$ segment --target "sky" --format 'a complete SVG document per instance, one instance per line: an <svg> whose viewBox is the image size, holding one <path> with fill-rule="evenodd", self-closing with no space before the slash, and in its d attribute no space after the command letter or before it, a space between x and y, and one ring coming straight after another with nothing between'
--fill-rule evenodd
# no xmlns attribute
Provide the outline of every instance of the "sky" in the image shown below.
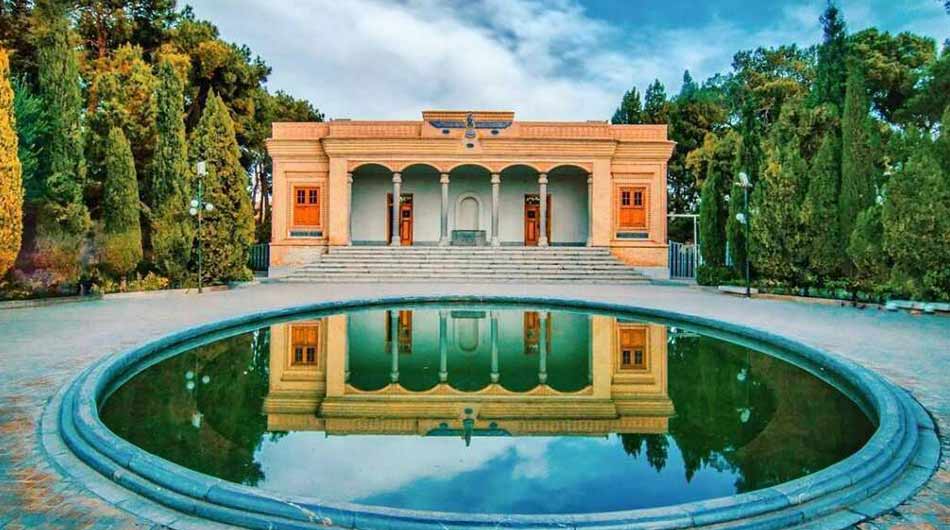
<svg viewBox="0 0 950 530"><path fill-rule="evenodd" d="M642 93L654 78L663 81L669 95L678 92L685 68L699 81L729 69L736 50L793 43L809 47L821 38L819 18L826 0L685 1L675 0L191 0L197 15L215 22L225 40L247 45L273 68L267 87L309 100L329 118L419 120L423 109L484 110L514 110L518 119L549 120L608 120L625 91L636 85ZM891 32L910 31L932 37L939 43L950 37L950 17L937 0L840 0L839 5L851 32L872 26Z"/></svg>

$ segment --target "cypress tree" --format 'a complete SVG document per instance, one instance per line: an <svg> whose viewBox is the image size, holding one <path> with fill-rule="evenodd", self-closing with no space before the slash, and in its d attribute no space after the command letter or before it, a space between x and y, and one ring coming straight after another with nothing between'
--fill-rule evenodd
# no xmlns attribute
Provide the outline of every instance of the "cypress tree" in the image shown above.
<svg viewBox="0 0 950 530"><path fill-rule="evenodd" d="M185 278L190 259L194 234L193 225L188 213L188 195L190 178L183 110L183 84L171 63L164 61L159 67L159 82L156 95L158 139L150 173L151 180L149 202L152 212L152 238L153 261L160 271L176 283L181 283Z"/></svg>
<svg viewBox="0 0 950 530"><path fill-rule="evenodd" d="M840 236L837 205L838 187L838 170L840 166L837 156L839 149L834 132L826 132L818 152L812 162L808 189L802 209L802 222L804 231L809 272L817 278L819 284L832 277L839 271L845 256L843 251L849 241Z"/></svg>
<svg viewBox="0 0 950 530"><path fill-rule="evenodd" d="M40 0L36 5L38 32L37 46L38 86L47 117L47 133L40 143L47 149L38 173L45 176L42 188L42 202L38 215L37 226L36 253L33 257L34 267L47 269L55 275L55 281L68 283L77 280L80 270L80 250L90 225L89 214L83 201L86 168L82 147L82 127L81 122L82 102L81 83L77 58L70 42L70 30L66 3L59 0Z"/></svg>
<svg viewBox="0 0 950 530"><path fill-rule="evenodd" d="M800 109L797 102L791 102L784 105L778 122L772 131L766 146L766 157L764 167L751 198L750 232L751 256L753 264L765 277L798 285L802 274L802 263L805 258L801 237L800 206L804 197L804 184L808 169L800 150L800 140L794 132L794 124L790 122Z"/></svg>
<svg viewBox="0 0 950 530"><path fill-rule="evenodd" d="M72 234L83 234L88 228L88 215L82 202L85 177L85 161L83 156L81 119L82 99L78 61L69 40L70 33L69 24L63 3L56 0L45 0L37 3L37 12L44 21L46 26L39 39L38 54L38 82L49 123L48 136L44 142L47 147L46 165L43 169L46 176L44 199L54 207L53 212L64 228Z"/></svg>
<svg viewBox="0 0 950 530"><path fill-rule="evenodd" d="M192 135L189 151L192 166L199 161L207 161L208 174L204 179L204 198L215 206L213 211L205 213L204 222L200 236L204 244L204 274L209 282L247 279L252 275L247 267L249 247L254 242L254 219L248 191L248 177L240 162L240 154L235 137L234 127L227 108L219 96L211 92L198 124Z"/></svg>
<svg viewBox="0 0 950 530"><path fill-rule="evenodd" d="M855 227L848 239L847 255L854 266L849 276L849 282L860 288L870 291L883 287L887 279L892 263L884 249L883 238L884 229L882 219L883 205L875 204L860 213L856 220Z"/></svg>
<svg viewBox="0 0 950 530"><path fill-rule="evenodd" d="M712 164L702 186L699 210L699 224L701 252L705 266L724 266L725 248L725 232L724 217L725 205L720 190L722 177Z"/></svg>
<svg viewBox="0 0 950 530"><path fill-rule="evenodd" d="M950 230L950 173L941 169L933 145L922 145L905 165L890 178L882 213L883 247L894 263L891 276L892 284L898 292L920 299L939 300L950 300ZM925 138L921 143L930 144ZM944 129L943 136L950 134Z"/></svg>
<svg viewBox="0 0 950 530"><path fill-rule="evenodd" d="M820 19L823 27L824 39L818 50L817 64L815 68L815 80L811 97L814 106L830 103L840 112L845 100L848 46L845 23L838 8L830 1Z"/></svg>
<svg viewBox="0 0 950 530"><path fill-rule="evenodd" d="M5 49L0 48L0 278L12 267L19 251L22 239L23 199L22 169L18 156L18 141L13 106L14 97L9 77L9 58Z"/></svg>
<svg viewBox="0 0 950 530"><path fill-rule="evenodd" d="M869 104L862 73L858 65L852 65L848 74L847 91L842 119L841 180L839 198L839 211L840 233L847 241L850 236L859 213L874 203L874 175L875 169L872 149L871 124L869 114Z"/></svg>
<svg viewBox="0 0 950 530"><path fill-rule="evenodd" d="M649 85L645 95L643 116L644 115L644 123L657 124L665 124L669 122L669 105L663 84L657 79Z"/></svg>
<svg viewBox="0 0 950 530"><path fill-rule="evenodd" d="M621 104L615 112L611 120L611 124L638 124L643 123L643 109L640 94L635 86L624 94Z"/></svg>
<svg viewBox="0 0 950 530"><path fill-rule="evenodd" d="M133 156L130 144L120 128L114 127L110 132L107 139L105 166L106 177L103 198L101 261L107 270L119 276L124 276L135 269L142 258L142 238L139 218L140 214L138 188Z"/></svg>

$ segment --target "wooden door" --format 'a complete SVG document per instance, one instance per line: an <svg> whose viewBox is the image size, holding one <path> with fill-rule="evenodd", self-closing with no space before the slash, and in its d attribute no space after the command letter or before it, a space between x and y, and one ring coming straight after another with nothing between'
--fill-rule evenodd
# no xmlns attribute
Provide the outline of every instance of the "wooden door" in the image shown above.
<svg viewBox="0 0 950 530"><path fill-rule="evenodd" d="M632 370L645 369L647 361L646 356L646 329L641 327L621 327L619 331L619 338L618 365L621 370Z"/></svg>
<svg viewBox="0 0 950 530"><path fill-rule="evenodd" d="M413 198L412 194L401 194L401 198L399 208L399 218L398 227L401 245L406 246L412 245L413 241L413 224L414 220L413 203ZM392 233L392 213L393 209L392 198L392 193L387 194L387 236L391 241Z"/></svg>
<svg viewBox="0 0 950 530"><path fill-rule="evenodd" d="M524 242L525 246L537 246L540 234L540 203L538 194L525 194L525 201L524 226ZM551 195L548 193L547 200L546 223L546 235L549 243L551 239Z"/></svg>
<svg viewBox="0 0 950 530"><path fill-rule="evenodd" d="M296 187L293 214L293 226L306 226L311 227L320 225L320 189L317 187Z"/></svg>
<svg viewBox="0 0 950 530"><path fill-rule="evenodd" d="M319 325L291 325L291 347L292 353L291 366L314 366L318 364L319 342Z"/></svg>
<svg viewBox="0 0 950 530"><path fill-rule="evenodd" d="M647 202L646 191L646 187L642 186L619 186L617 201L618 207L618 224L620 229L641 229L646 228L646 208Z"/></svg>

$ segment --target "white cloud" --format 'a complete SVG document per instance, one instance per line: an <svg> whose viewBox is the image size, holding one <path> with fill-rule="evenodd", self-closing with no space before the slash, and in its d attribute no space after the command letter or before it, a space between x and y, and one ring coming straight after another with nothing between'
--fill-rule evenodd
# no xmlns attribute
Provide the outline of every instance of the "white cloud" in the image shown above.
<svg viewBox="0 0 950 530"><path fill-rule="evenodd" d="M274 68L268 85L311 100L329 116L362 119L418 119L420 110L440 108L465 109L514 109L520 119L608 119L624 91L635 83L642 90L656 77L665 83L669 94L678 91L683 70L688 68L698 81L729 68L733 54L740 49L796 42L805 47L820 39L818 16L825 5L823 0L788 6L771 24L753 28L743 27L735 16L715 18L702 27L650 28L620 28L588 16L577 0L486 0L479 2L348 0L237 0L229 2L196 1L196 13L221 27L224 38L248 45ZM919 8L895 29L930 30L946 20L937 2L926 9ZM845 1L843 8L851 29L860 29L874 22L878 10L867 7L865 1Z"/></svg>

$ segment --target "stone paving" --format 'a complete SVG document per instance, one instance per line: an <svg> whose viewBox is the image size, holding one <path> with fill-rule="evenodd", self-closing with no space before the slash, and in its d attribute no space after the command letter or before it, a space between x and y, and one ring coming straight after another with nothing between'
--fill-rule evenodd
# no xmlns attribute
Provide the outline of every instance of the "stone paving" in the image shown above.
<svg viewBox="0 0 950 530"><path fill-rule="evenodd" d="M892 512L860 526L863 530L950 528L950 397L947 387L950 363L950 317L887 312L873 308L862 309L786 301L736 298L694 287L643 285L617 286L595 285L407 285L397 288L387 284L319 285L262 284L228 291L197 294L158 293L31 308L0 310L0 529L40 528L47 529L158 529L162 526L138 519L94 495L83 486L60 474L44 453L37 437L38 422L47 401L67 380L96 359L187 326L257 310L334 299L405 294L493 294L579 298L659 308L748 324L792 337L862 363L910 391L937 419L943 451L940 469L923 490Z"/></svg>

